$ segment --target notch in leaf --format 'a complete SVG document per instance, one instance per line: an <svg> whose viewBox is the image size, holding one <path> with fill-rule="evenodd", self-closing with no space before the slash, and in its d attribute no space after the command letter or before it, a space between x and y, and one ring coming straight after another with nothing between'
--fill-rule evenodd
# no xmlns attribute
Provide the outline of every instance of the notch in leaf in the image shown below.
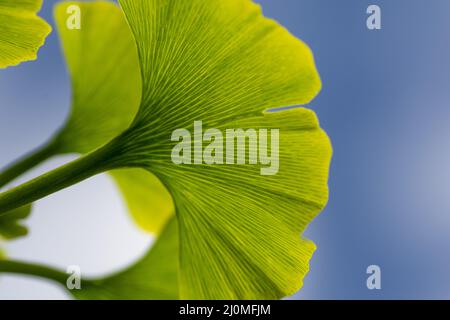
<svg viewBox="0 0 450 320"><path fill-rule="evenodd" d="M300 236L309 223L324 207L328 198L327 179L332 147L312 111L302 108L268 113L269 109L309 103L320 91L321 85L312 54L308 47L272 20L264 18L259 7L249 0L195 0L189 1L167 0L119 0L137 42L142 78L142 92L140 106L136 117L128 129L103 147L71 163L17 188L0 195L0 213L38 199L101 172L126 167L139 167L155 174L168 189L174 201L179 227L180 295L181 299L277 299L294 293L300 288L315 246ZM229 166L199 165L178 166L171 162L171 151L174 145L170 138L173 131L180 128L190 129L194 120L202 120L205 127L224 129L229 128L280 129L280 170L276 176L261 176L259 167L252 165Z"/></svg>

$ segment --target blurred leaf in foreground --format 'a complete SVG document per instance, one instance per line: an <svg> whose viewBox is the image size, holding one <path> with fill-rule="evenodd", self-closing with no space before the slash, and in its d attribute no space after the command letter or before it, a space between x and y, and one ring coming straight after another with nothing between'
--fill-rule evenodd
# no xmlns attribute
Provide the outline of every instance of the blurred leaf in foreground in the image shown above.
<svg viewBox="0 0 450 320"><path fill-rule="evenodd" d="M273 21L263 17L260 8L249 0L180 1L172 0L119 0L136 40L141 64L143 87L140 109L132 126L109 146L108 164L144 167L157 175L169 190L175 202L180 232L180 298L185 299L277 299L294 293L302 286L302 280L309 268L309 260L315 247L312 243L299 237L307 225L326 204L328 196L327 180L331 153L331 147L327 135L321 130L314 112L303 108L280 112L266 112L274 108L310 103L320 90L321 84L311 52L307 46ZM182 127L193 133L193 122L201 119L205 128L215 128L223 132L228 128L255 129L280 129L280 167L277 175L261 177L259 165L175 165L171 160L171 152L176 144L170 138L173 131Z"/></svg>
<svg viewBox="0 0 450 320"><path fill-rule="evenodd" d="M138 110L141 92L141 80L136 45L123 13L114 3L100 2L90 3L62 2L55 7L56 23L63 47L72 82L72 105L70 114L66 122L48 143L0 173L0 188L35 166L56 155L76 153L83 154L92 151L108 142L130 126ZM174 212L173 203L169 194L159 180L150 172L140 169L113 170L112 176L122 193L134 219L141 228L148 232L157 234ZM67 9L74 5L80 6L81 25L79 30L66 28Z"/></svg>

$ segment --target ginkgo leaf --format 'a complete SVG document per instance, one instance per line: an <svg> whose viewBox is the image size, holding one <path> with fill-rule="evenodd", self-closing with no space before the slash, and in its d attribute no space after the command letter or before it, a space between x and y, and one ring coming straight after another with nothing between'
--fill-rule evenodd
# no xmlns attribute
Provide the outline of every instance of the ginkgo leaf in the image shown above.
<svg viewBox="0 0 450 320"><path fill-rule="evenodd" d="M165 187L161 183L159 179L147 171L142 169L123 169L121 170L115 170L110 172L124 196L136 222L140 227L147 231L159 233L161 227L167 223L168 218L174 214L174 208L171 196Z"/></svg>
<svg viewBox="0 0 450 320"><path fill-rule="evenodd" d="M118 300L126 300L130 299L141 300L169 300L178 299L179 295L178 288L178 232L176 219L170 219L157 241L144 257L140 259L137 263L118 273L101 279L82 281L82 290L71 290L70 292L76 299L90 300L109 299Z"/></svg>
<svg viewBox="0 0 450 320"><path fill-rule="evenodd" d="M0 216L0 238L7 239L5 240L10 240L24 236L28 235L28 229L24 226L20 224L20 221L28 218L31 213L31 204L23 207L16 209L10 212L3 216Z"/></svg>
<svg viewBox="0 0 450 320"><path fill-rule="evenodd" d="M87 153L103 145L129 127L138 110L141 92L141 77L135 41L121 10L113 3L99 1L91 3L66 2L58 4L55 8L55 16L59 33L72 80L72 111L66 124L54 138L52 144L56 145L55 154L70 153ZM174 212L173 203L167 191L155 176L143 170L136 169L116 170L112 175L123 194L134 219L140 227L149 232L158 233L167 220ZM81 25L79 30L68 29L66 25L67 9L75 4L80 8ZM139 196L145 193L145 197Z"/></svg>
<svg viewBox="0 0 450 320"><path fill-rule="evenodd" d="M174 199L180 230L180 293L182 299L273 299L290 295L300 288L314 247L312 243L300 238L300 234L316 214L324 207L328 197L327 181L331 150L328 138L320 128L313 112L305 109L298 109L276 113L263 113L266 109L307 103L319 92L321 85L312 54L307 46L273 21L263 17L259 7L249 0L178 1L172 0L119 0L137 41L143 79L143 89L141 106L136 120L130 129L113 143L117 156L112 162L144 167L156 174L168 188ZM280 129L280 166L278 174L273 176L261 176L259 166L245 165L175 165L171 160L171 152L175 144L170 138L173 131L180 128L192 129L195 120L202 120L205 128L224 130L228 128Z"/></svg>
<svg viewBox="0 0 450 320"><path fill-rule="evenodd" d="M180 226L180 293L182 299L276 299L293 294L302 286L302 280L309 268L309 261L315 248L312 242L300 238L300 234L326 203L328 198L327 181L331 149L327 136L319 127L313 111L301 108L288 111L258 115L224 123L218 128L267 129L279 129L280 138L279 161L279 172L272 176L261 176L259 166L241 165L210 166L206 165L177 166L156 161L149 166L168 187L174 199ZM149 158L161 158L164 154L152 154Z"/></svg>
<svg viewBox="0 0 450 320"><path fill-rule="evenodd" d="M46 37L51 31L51 27L42 19L35 14L40 10L42 4L42 0L0 0L0 68L16 65L24 61L33 60L37 59L37 53L39 49L44 43Z"/></svg>
<svg viewBox="0 0 450 320"><path fill-rule="evenodd" d="M66 122L50 141L41 148L21 159L0 173L0 187L4 186L25 172L51 157L62 154L75 153L83 154L95 150L118 135L131 125L139 107L141 92L141 75L135 41L122 12L118 6L111 2L98 1L90 3L65 2L55 5L55 19L72 82L72 104L70 114ZM154 175L147 171L137 169L115 170L112 176L125 197L126 202L133 217L139 226L146 231L157 234L165 224L168 218L174 214L173 203L169 193ZM79 8L80 29L67 28L67 22L75 7Z"/></svg>
<svg viewBox="0 0 450 320"><path fill-rule="evenodd" d="M129 128L106 145L66 165L0 195L0 214L19 206L36 200L102 172L120 168L143 168L156 175L171 194L175 205L179 230L180 299L272 299L284 297L298 290L309 267L309 260L314 250L314 244L300 237L307 225L326 204L328 197L327 179L332 150L328 137L320 127L314 112L303 108L274 112L267 111L276 108L306 104L320 91L321 85L312 54L308 47L275 22L264 17L259 7L250 0L119 0L137 43L142 79L141 103L136 117ZM255 164L206 164L202 160L202 142L193 145L193 152L185 151L188 158L193 154L196 159L194 163L179 164L171 158L179 143L172 140L173 134L180 130L189 134L194 131L195 140L204 136L195 132L199 120L203 127L221 133L229 129L238 129L259 132L260 141L269 131L272 158L270 162L260 147L260 162ZM259 142L232 149L231 160L243 152L245 159L257 154ZM267 165L275 166L270 175L263 175Z"/></svg>
<svg viewBox="0 0 450 320"><path fill-rule="evenodd" d="M55 8L56 21L72 81L72 107L70 115L65 124L45 146L15 164L0 174L0 186L5 185L24 171L55 155L70 153L86 153L98 148L118 135L131 125L138 109L141 93L141 82L139 65L135 41L121 10L114 3L98 1L93 3L66 2L58 4ZM123 194L132 215L139 226L149 232L158 233L167 220L174 212L173 203L167 191L155 176L148 172L137 169L115 170L113 177ZM79 8L80 29L67 28L67 21L74 6ZM150 189L154 197L145 192ZM139 195L145 195L144 199L140 199Z"/></svg>
<svg viewBox="0 0 450 320"><path fill-rule="evenodd" d="M72 82L72 105L70 115L65 124L56 137L58 148L58 153L87 153L105 144L129 127L133 120L139 107L141 82L138 59L135 42L121 10L113 3L100 1L91 3L62 2L55 6L55 19ZM67 9L74 5L80 7L80 29L70 29L65 25L68 18Z"/></svg>
<svg viewBox="0 0 450 320"><path fill-rule="evenodd" d="M0 187L5 185L29 169L55 155L70 153L87 153L100 147L129 127L138 111L141 92L141 78L135 41L121 10L114 3L98 1L93 3L63 2L55 7L55 17L72 81L72 106L70 115L65 124L44 147L25 157L8 168L0 174ZM144 170L129 169L123 171L117 170L113 175L137 224L148 232L158 233L167 220L174 212L173 204L169 193L154 175ZM67 21L74 7L79 8L79 28L68 28ZM137 196L149 190L144 198Z"/></svg>

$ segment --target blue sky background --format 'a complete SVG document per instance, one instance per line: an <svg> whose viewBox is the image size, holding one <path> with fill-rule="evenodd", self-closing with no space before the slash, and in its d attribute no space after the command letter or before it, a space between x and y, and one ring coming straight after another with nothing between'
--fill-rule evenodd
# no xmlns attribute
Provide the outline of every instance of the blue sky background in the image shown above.
<svg viewBox="0 0 450 320"><path fill-rule="evenodd" d="M450 2L446 0L404 0L388 1L342 0L259 0L267 16L274 18L312 47L323 82L323 91L310 105L318 114L324 128L332 139L335 151L330 178L331 199L328 207L311 225L306 234L318 247L303 289L295 298L310 299L406 299L411 298L450 299L450 257L448 253L450 241L450 33ZM7 249L12 257L44 262L63 267L72 264L80 265L86 275L98 275L125 266L144 252L152 240L135 228L127 216L117 191L106 175L94 178L39 202L28 224L31 228L31 237L8 244ZM63 122L69 111L70 86L55 31L49 38L37 61L0 71L0 167L45 141ZM67 298L60 288L39 280L2 275L0 279L0 298ZM382 10L382 31L369 31L366 27L366 8L371 4L378 4ZM372 264L380 265L382 272L382 290L369 291L366 287L366 267ZM45 164L22 179L28 178L71 159L64 157ZM52 6L56 1L46 0L41 15L52 22Z"/></svg>

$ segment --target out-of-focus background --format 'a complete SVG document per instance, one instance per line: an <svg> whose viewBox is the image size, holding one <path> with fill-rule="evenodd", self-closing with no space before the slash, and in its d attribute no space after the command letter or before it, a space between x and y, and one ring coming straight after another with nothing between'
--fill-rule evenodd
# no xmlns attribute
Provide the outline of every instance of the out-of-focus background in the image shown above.
<svg viewBox="0 0 450 320"><path fill-rule="evenodd" d="M407 299L411 298L450 299L450 257L448 253L450 241L450 2L446 0L372 0L259 0L266 15L276 19L312 47L323 82L323 91L310 105L318 114L322 124L332 139L335 151L330 178L331 197L328 207L312 224L305 234L319 246L302 290L292 298L305 299ZM152 243L153 239L136 229L127 214L120 196L108 176L102 175L39 201L28 224L31 230L30 237L6 245L10 257L46 263L64 268L69 265L79 265L85 275L101 275L125 266L141 255ZM38 60L0 71L0 167L42 143L62 124L69 111L70 85L55 31L40 52ZM59 287L37 279L1 275L0 280L0 299L63 299L69 296ZM366 28L366 9L372 3L382 8L382 30L371 31ZM366 268L371 264L380 265L382 273L382 290L368 290L366 286ZM24 177L22 181L74 158L66 157L50 161ZM52 14L53 0L45 0L42 16L53 23Z"/></svg>

